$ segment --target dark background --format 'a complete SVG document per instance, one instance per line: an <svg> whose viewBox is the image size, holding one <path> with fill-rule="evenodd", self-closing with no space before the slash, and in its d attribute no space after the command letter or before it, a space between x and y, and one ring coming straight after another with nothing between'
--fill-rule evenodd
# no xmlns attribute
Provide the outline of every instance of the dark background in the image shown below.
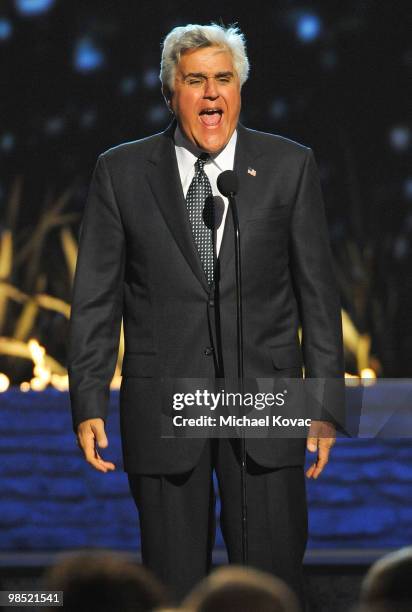
<svg viewBox="0 0 412 612"><path fill-rule="evenodd" d="M0 100L0 230L13 232L13 258L8 271L0 266L3 281L31 296L42 292L70 303L72 278L62 252L60 229L68 226L76 239L89 183L97 155L111 146L164 130L171 119L160 92L159 69L162 38L175 26L190 23L237 23L246 36L251 67L250 77L243 88L241 122L249 127L286 136L311 147L319 165L343 305L358 332L371 337L370 364L380 376L411 376L412 304L411 248L412 212L411 129L407 122L406 76L412 65L412 49L406 3L361 1L276 1L224 2L100 0L18 0L10 2L0 2L1 93ZM65 364L67 320L61 313L40 309L26 338L36 337L56 359ZM14 338L23 303L1 296L0 336ZM7 372L15 382L27 377L27 363L0 356L0 371ZM39 233L39 227L63 196L57 221ZM356 372L356 358L347 352L347 371ZM40 236L35 245L27 246L35 231Z"/></svg>

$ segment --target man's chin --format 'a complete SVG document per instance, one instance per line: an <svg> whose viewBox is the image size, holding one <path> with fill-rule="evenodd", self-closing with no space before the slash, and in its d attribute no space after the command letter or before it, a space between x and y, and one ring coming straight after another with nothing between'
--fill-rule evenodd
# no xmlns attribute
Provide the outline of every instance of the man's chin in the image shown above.
<svg viewBox="0 0 412 612"><path fill-rule="evenodd" d="M230 135L226 134L211 133L209 134L201 134L197 140L197 146L203 150L210 153L216 153L223 149L226 145L230 139Z"/></svg>

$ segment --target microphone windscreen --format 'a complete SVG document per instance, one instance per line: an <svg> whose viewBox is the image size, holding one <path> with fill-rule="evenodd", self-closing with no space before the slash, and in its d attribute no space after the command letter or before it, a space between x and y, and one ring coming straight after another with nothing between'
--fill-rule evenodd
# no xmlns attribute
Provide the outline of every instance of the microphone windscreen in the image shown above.
<svg viewBox="0 0 412 612"><path fill-rule="evenodd" d="M214 196L214 229L218 229L220 226L222 222L225 208L225 205L223 200L221 196Z"/></svg>
<svg viewBox="0 0 412 612"><path fill-rule="evenodd" d="M208 196L206 200L202 215L204 223L209 229L213 230L217 230L220 226L222 222L225 207L223 200L220 196Z"/></svg>
<svg viewBox="0 0 412 612"><path fill-rule="evenodd" d="M238 190L238 180L237 176L233 170L226 170L219 175L217 179L217 185L219 190L223 195L227 197L230 195L235 195Z"/></svg>

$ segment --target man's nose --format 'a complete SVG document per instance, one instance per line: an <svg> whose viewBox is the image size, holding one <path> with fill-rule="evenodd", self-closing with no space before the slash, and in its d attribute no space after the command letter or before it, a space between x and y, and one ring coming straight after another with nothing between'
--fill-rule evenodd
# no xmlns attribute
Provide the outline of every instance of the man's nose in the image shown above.
<svg viewBox="0 0 412 612"><path fill-rule="evenodd" d="M220 95L219 94L215 79L213 78L207 78L206 83L204 91L204 97L209 98L216 98Z"/></svg>

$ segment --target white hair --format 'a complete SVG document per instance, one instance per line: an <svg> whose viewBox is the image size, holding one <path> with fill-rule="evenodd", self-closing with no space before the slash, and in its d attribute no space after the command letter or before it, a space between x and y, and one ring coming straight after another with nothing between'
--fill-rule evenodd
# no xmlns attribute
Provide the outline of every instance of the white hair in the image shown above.
<svg viewBox="0 0 412 612"><path fill-rule="evenodd" d="M226 28L213 22L209 25L190 24L173 28L165 38L162 47L161 68L159 77L165 93L173 92L174 86L175 70L180 60L181 54L191 49L215 46L230 52L233 59L233 64L242 86L249 76L249 61L246 52L246 42L243 33L234 24Z"/></svg>

